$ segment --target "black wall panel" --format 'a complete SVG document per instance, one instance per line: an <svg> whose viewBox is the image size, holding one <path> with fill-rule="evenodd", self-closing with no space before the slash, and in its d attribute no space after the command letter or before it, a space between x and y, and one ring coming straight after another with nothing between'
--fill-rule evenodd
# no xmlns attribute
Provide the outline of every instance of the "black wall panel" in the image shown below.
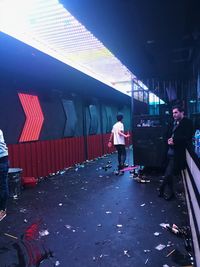
<svg viewBox="0 0 200 267"><path fill-rule="evenodd" d="M89 99L87 99L87 105L85 107L85 114L86 122L85 120L86 134L88 135L99 134L101 133L100 122L100 118L101 114L100 113L100 109L98 103L98 101L94 101L96 102L95 105L93 104L88 104ZM91 98L91 103L92 103L92 99Z"/></svg>
<svg viewBox="0 0 200 267"><path fill-rule="evenodd" d="M99 115L98 112L96 105L91 105L93 104L89 105L90 122L89 129L89 133L90 135L95 134L99 133L98 132L99 122L100 113Z"/></svg>
<svg viewBox="0 0 200 267"><path fill-rule="evenodd" d="M74 103L72 100L68 100L62 99L63 107L65 112L66 118L66 122L64 132L64 136L66 137L70 136L71 137L75 136L76 127L77 125L77 116Z"/></svg>
<svg viewBox="0 0 200 267"><path fill-rule="evenodd" d="M47 101L41 100L41 104L44 115L44 123L42 129L41 135L40 136L40 140L59 139L63 134L64 127L65 123L65 118L64 111L62 106L61 99L57 98L58 99L54 99L54 101Z"/></svg>
<svg viewBox="0 0 200 267"><path fill-rule="evenodd" d="M102 115L101 119L102 133L107 133L106 129L108 128L106 128L108 123L107 121L108 121L106 110L104 105L101 105L101 115L102 113L101 117Z"/></svg>
<svg viewBox="0 0 200 267"><path fill-rule="evenodd" d="M0 86L0 98L1 102L0 107L0 129L2 129L7 143L13 144L18 142L25 120L25 116L16 90L11 87L18 88L18 86L11 84L13 83L8 83L5 85L2 83L6 82L2 80L2 82Z"/></svg>
<svg viewBox="0 0 200 267"><path fill-rule="evenodd" d="M107 133L111 132L112 128L113 125L115 121L114 114L114 113L111 107L107 106L105 106L105 112L106 116L105 120L106 118L105 122L106 128L105 126L106 132Z"/></svg>

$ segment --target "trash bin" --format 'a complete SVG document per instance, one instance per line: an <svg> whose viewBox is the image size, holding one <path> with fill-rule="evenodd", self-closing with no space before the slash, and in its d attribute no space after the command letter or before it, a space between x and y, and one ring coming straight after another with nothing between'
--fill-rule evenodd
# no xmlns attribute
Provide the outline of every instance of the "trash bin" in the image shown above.
<svg viewBox="0 0 200 267"><path fill-rule="evenodd" d="M8 182L9 192L9 196L14 198L18 197L21 193L21 177L22 169L20 168L9 168L8 175Z"/></svg>

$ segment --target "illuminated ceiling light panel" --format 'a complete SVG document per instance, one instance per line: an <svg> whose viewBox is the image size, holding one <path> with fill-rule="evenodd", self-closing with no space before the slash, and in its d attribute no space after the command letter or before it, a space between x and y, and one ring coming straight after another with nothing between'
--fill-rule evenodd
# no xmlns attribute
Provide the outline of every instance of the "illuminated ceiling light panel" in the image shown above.
<svg viewBox="0 0 200 267"><path fill-rule="evenodd" d="M102 43L77 20L60 4L58 0L0 0L0 31L5 33L29 45L86 74L129 96L131 95L133 81L145 90L149 89L131 73Z"/></svg>

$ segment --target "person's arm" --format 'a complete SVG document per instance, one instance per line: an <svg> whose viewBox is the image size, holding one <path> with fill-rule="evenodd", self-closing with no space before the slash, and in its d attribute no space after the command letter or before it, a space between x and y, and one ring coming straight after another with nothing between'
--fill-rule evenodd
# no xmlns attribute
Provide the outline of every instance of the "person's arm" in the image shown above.
<svg viewBox="0 0 200 267"><path fill-rule="evenodd" d="M181 133L178 133L180 134L174 136L173 140L173 144L176 145L185 145L190 141L192 140L193 132L193 128L192 121L190 120L188 120L184 122L184 125L182 125L182 129Z"/></svg>
<svg viewBox="0 0 200 267"><path fill-rule="evenodd" d="M128 134L124 134L124 132L122 131L117 132L120 134L118 135L124 136L126 138L130 137L130 136L129 132Z"/></svg>
<svg viewBox="0 0 200 267"><path fill-rule="evenodd" d="M109 139L109 142L112 142L113 138L113 132L112 132Z"/></svg>
<svg viewBox="0 0 200 267"><path fill-rule="evenodd" d="M111 147L112 146L113 134L114 136L113 132L112 132L109 139L108 143L108 147Z"/></svg>

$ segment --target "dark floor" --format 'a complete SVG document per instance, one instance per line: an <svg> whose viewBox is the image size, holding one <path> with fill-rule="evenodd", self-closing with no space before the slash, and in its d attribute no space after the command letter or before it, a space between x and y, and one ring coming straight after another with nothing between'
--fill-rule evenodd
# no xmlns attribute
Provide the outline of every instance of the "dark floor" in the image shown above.
<svg viewBox="0 0 200 267"><path fill-rule="evenodd" d="M180 226L187 226L187 220L186 207L183 200L166 201L157 197L156 189L159 184L160 177L151 175L150 183L142 184L132 179L128 171L122 176L113 175L117 155L113 154L69 170L64 174L42 179L36 187L23 190L21 196L17 199L10 199L7 217L0 224L0 267L11 266L32 266L91 267L95 266L122 267L128 266L137 267L150 266L155 267L180 266L187 265L183 255L187 255L184 245L184 240L161 227L161 223L174 223ZM105 172L103 168L110 159L113 166ZM155 247L161 244L166 245L164 249L158 251ZM175 248L174 253L167 257L165 256Z"/></svg>

